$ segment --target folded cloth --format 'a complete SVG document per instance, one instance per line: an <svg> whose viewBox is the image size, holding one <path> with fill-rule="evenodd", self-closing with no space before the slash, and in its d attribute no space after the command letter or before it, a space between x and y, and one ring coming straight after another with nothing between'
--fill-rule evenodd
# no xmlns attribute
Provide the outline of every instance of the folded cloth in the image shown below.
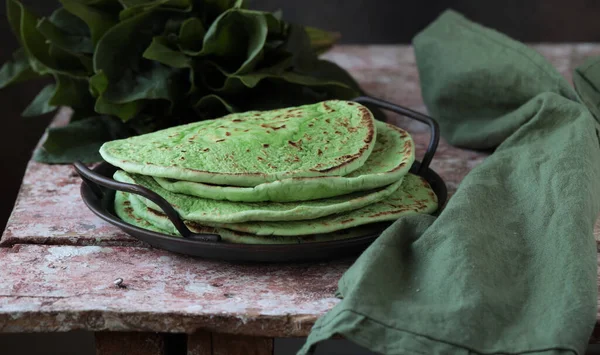
<svg viewBox="0 0 600 355"><path fill-rule="evenodd" d="M597 264L593 225L600 208L600 156L599 127L592 112L598 113L600 68L588 63L576 71L575 80L579 93L540 55L526 46L492 30L473 23L453 11L447 11L415 37L413 41L425 104L431 115L439 120L443 136L453 145L475 149L493 149L494 153L468 174L439 217L423 215L401 218L385 231L358 259L339 281L340 303L316 322L300 354L305 354L317 343L338 334L373 351L386 354L521 354L583 354L596 320L597 288Z"/></svg>

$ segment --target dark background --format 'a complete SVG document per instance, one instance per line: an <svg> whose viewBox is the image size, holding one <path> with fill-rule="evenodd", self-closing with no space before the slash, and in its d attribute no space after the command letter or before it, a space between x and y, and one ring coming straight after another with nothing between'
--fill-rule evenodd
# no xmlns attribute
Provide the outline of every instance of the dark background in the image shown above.
<svg viewBox="0 0 600 355"><path fill-rule="evenodd" d="M249 0L251 7L269 10L282 9L287 20L342 33L342 43L376 43L380 44L409 43L412 37L445 9L452 8L476 21L505 33L519 40L527 42L597 42L600 38L600 2L591 0L572 0L568 1L550 0L491 1L471 0L436 1L352 0L306 0L302 1L280 0ZM22 84L0 91L0 106L2 114L0 121L0 158L2 169L0 184L2 191L0 202L0 231L2 230L12 208L25 167L35 144L43 132L51 117L21 118L20 113L45 83L37 82ZM5 18L5 0L0 9L0 62L6 61L17 46ZM50 13L58 2L50 0L24 0L34 12L41 15Z"/></svg>
<svg viewBox="0 0 600 355"><path fill-rule="evenodd" d="M252 7L267 10L282 9L287 20L342 33L342 43L374 43L378 44L409 43L413 36L447 8L452 8L479 22L525 42L600 42L600 1L588 0L527 0L493 1L471 0L437 1L356 0L249 0ZM20 113L45 83L37 82L22 84L0 91L0 159L2 170L0 174L1 197L0 202L0 232L2 231L13 205L24 170L33 148L52 117L21 118ZM93 338L91 333L77 332L76 333L0 335L0 353L13 354L93 354ZM5 0L0 0L0 62L7 60L16 47L16 42L11 33L5 18ZM48 14L56 7L57 0L26 0L22 1L39 15ZM322 354L366 354L359 350L330 341L320 349ZM301 345L302 340L286 339L275 344L279 354L290 354Z"/></svg>

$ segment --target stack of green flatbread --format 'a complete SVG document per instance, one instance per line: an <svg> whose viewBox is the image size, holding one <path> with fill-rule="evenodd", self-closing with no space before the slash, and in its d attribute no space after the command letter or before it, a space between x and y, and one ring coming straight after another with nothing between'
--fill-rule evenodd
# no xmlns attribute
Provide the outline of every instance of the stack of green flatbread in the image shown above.
<svg viewBox="0 0 600 355"><path fill-rule="evenodd" d="M425 180L408 172L414 161L414 143L407 132L395 126L375 120L368 108L355 102L332 100L315 104L268 111L256 111L231 114L222 118L197 122L126 139L107 142L99 149L103 159L120 169L114 175L115 180L144 186L166 199L175 209L193 232L218 234L227 242L258 244L304 243L354 237L370 234L378 227L403 215L419 213L431 213L437 209L437 197ZM153 202L137 195L118 192L115 198L115 212L122 220L140 227L173 235L179 235L174 226Z"/></svg>

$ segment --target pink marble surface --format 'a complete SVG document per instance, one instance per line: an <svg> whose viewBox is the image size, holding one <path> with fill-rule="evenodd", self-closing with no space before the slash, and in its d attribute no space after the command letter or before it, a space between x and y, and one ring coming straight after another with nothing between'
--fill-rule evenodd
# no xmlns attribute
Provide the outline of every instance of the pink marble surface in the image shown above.
<svg viewBox="0 0 600 355"><path fill-rule="evenodd" d="M339 301L334 296L339 277L352 264L350 260L285 266L275 265L238 265L222 262L204 261L150 248L122 247L21 245L0 249L0 268L3 272L0 282L0 332L41 331L66 331L76 329L122 331L192 332L201 330L262 336L304 336L316 319ZM124 288L116 287L113 281L122 277Z"/></svg>
<svg viewBox="0 0 600 355"><path fill-rule="evenodd" d="M3 272L0 282L0 331L65 331L75 329L192 332L199 329L223 332L270 336L305 336L315 320L337 302L333 295L339 278L352 262L347 260L319 264L246 266L193 259L149 248L96 217L86 208L79 196L79 179L70 166L51 166L31 162L27 169L19 196L0 242L0 268ZM419 82L412 49L406 46L339 46L325 56L348 69L370 95L425 112L420 93ZM457 149L442 141L431 166L445 179L451 194L455 190L464 176L485 158L484 154ZM600 54L600 45L581 44L577 45L537 45L537 49L545 56L570 80L570 69L591 54ZM402 118L389 117L413 133L419 158L427 144L428 134L424 126ZM111 283L118 277L124 278L127 289L117 288ZM64 121L69 112L64 111L56 121Z"/></svg>
<svg viewBox="0 0 600 355"><path fill-rule="evenodd" d="M96 217L84 204L79 193L81 180L75 171L71 166L59 165L45 165L30 161L13 211L0 242L0 247L17 243L55 244L64 245L142 245L142 243L122 232L118 229Z"/></svg>

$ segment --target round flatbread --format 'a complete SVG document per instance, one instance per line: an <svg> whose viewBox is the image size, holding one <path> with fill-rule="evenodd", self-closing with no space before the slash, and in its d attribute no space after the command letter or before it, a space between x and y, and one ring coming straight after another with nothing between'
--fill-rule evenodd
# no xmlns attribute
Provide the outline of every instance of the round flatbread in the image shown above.
<svg viewBox="0 0 600 355"><path fill-rule="evenodd" d="M135 226L155 232L164 233L164 230L156 226L152 223L145 219L141 217L138 213L134 212L134 208L132 206L133 203L129 200L129 193L122 192L117 190L115 194L114 206L115 214L124 221ZM171 228L174 229L176 228L171 224Z"/></svg>
<svg viewBox="0 0 600 355"><path fill-rule="evenodd" d="M228 115L220 119L200 121L130 138L108 142L101 147L100 154L107 162L128 172L179 180L201 182L220 185L249 186L290 178L324 176L343 176L361 167L370 155L376 140L376 130L372 113L365 107L355 102L332 100L309 105L268 111L253 111Z"/></svg>
<svg viewBox="0 0 600 355"><path fill-rule="evenodd" d="M329 233L353 227L377 222L390 221L396 220L402 216L423 213L432 213L438 208L437 197L427 182L419 176L409 173L404 177L402 185L395 193L380 202L369 205L360 209L312 220L300 221L272 222L258 222L223 224L207 224L216 227L224 227L242 232L260 235L291 235L295 236L319 233Z"/></svg>
<svg viewBox="0 0 600 355"><path fill-rule="evenodd" d="M206 199L171 192L164 189L151 177L137 174L130 174L120 170L114 173L114 180L142 186L152 190L170 203L183 219L206 224L210 222L215 223L237 223L251 221L283 221L312 219L360 208L384 199L400 188L401 180L380 189L358 192L346 195L317 200L293 202L264 202L248 203ZM159 208L152 202L143 197L144 204L156 210Z"/></svg>
<svg viewBox="0 0 600 355"><path fill-rule="evenodd" d="M276 202L303 201L337 196L359 191L369 190L388 185L399 180L408 172L414 161L415 157L413 140L407 132L395 126L380 121L376 121L377 138L373 151L363 166L345 176L329 176L305 178L293 178L260 184L254 187L224 186L154 177L156 181L165 189L169 191L210 199L249 202L276 201Z"/></svg>
<svg viewBox="0 0 600 355"><path fill-rule="evenodd" d="M193 222L186 222L186 224L191 231L195 233L206 234L217 234L221 236L222 241L230 243L249 244L297 244L304 243L321 242L359 237L370 235L383 230L385 226L375 228L371 225L339 231L334 233L318 234L299 236L261 236L220 228L205 227ZM118 191L115 196L115 212L121 219L128 223L138 227L160 233L176 236L180 236L180 234L166 216L159 213L157 216L162 218L153 218L150 216L158 213L148 209L141 201L130 198L130 194ZM156 225L150 222L142 216L150 217Z"/></svg>
<svg viewBox="0 0 600 355"><path fill-rule="evenodd" d="M354 227L373 224L379 222L392 221L406 215L434 213L438 207L438 199L428 183L419 176L409 173L404 177L402 186L386 199L359 209L311 220L286 221L274 222L224 223L210 223L206 224L214 227L218 227L256 235L269 236L297 236L319 234L325 234L343 230ZM165 215L144 205L141 201L137 201L138 204L146 207L145 218L155 224L171 224ZM132 205L135 209L135 201L139 197L131 195Z"/></svg>

